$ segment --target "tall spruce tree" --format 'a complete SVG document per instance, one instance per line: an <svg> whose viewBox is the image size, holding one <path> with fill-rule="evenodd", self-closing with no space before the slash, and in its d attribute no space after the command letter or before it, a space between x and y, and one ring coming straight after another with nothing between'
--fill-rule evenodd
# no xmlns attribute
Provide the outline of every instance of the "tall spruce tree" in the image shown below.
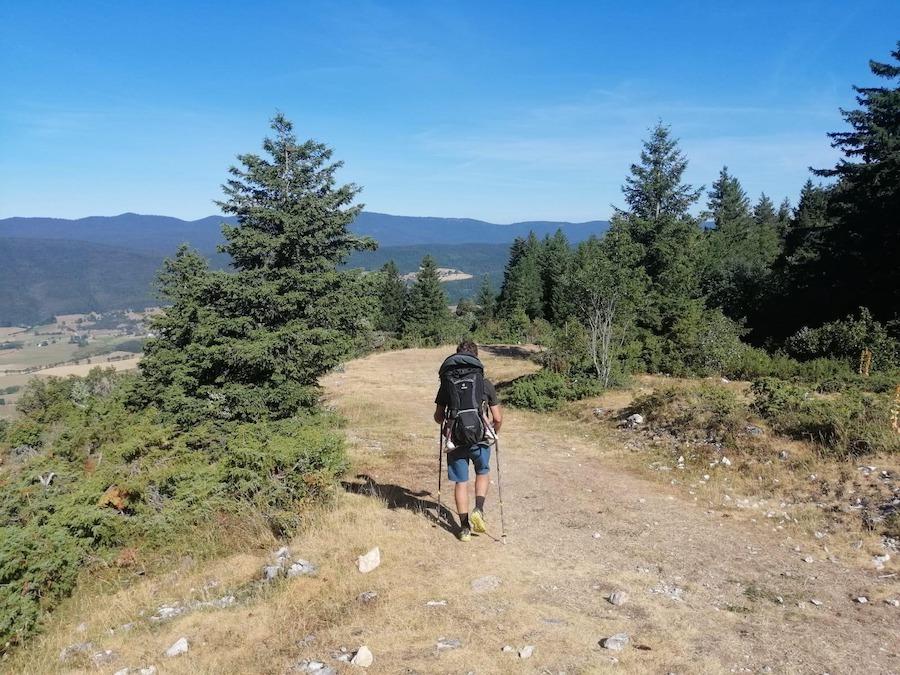
<svg viewBox="0 0 900 675"><path fill-rule="evenodd" d="M572 253L567 239L562 230L558 229L551 238L548 234L542 243L540 271L542 286L542 314L545 319L552 323L559 325L563 323L570 313L569 303L563 288L563 281L571 263Z"/></svg>
<svg viewBox="0 0 900 675"><path fill-rule="evenodd" d="M415 281L410 290L403 323L403 334L406 336L431 340L440 340L446 331L449 323L450 317L446 294L442 288L435 259L427 254L423 259Z"/></svg>
<svg viewBox="0 0 900 675"><path fill-rule="evenodd" d="M399 274L399 270L393 260L389 260L380 270L377 285L378 300L380 310L376 322L376 327L381 330L391 332L399 332L402 326L404 311L407 299L407 286Z"/></svg>
<svg viewBox="0 0 900 675"><path fill-rule="evenodd" d="M363 206L352 204L359 190L354 184L336 185L335 173L342 164L331 161L332 150L317 141L298 142L287 119L279 113L272 121L273 137L264 140L265 157L252 154L238 155L241 166L230 168L231 177L223 187L227 199L218 203L224 212L237 217L237 226L223 225L224 244L220 250L230 255L234 271L210 271L195 254L183 249L165 267L160 279L162 296L172 304L153 326L158 336L147 343L141 366L144 396L185 424L206 418L247 420L284 417L316 402L318 377L346 356L368 313L361 306L354 273L338 270L351 251L371 245L353 236L348 227Z"/></svg>
<svg viewBox="0 0 900 675"><path fill-rule="evenodd" d="M520 322L522 313L529 319L542 318L544 294L541 273L541 244L534 233L530 232L527 238L517 238L512 245L509 259L506 266L499 301L499 314L506 319L516 317Z"/></svg>
<svg viewBox="0 0 900 675"><path fill-rule="evenodd" d="M477 308L476 315L480 323L484 323L494 318L497 298L489 276L485 275L482 279L475 301Z"/></svg>
<svg viewBox="0 0 900 675"><path fill-rule="evenodd" d="M682 317L695 312L696 307L702 307L698 277L701 229L699 220L688 212L703 191L682 181L688 163L667 126L659 123L652 129L650 139L644 142L640 162L633 165L623 188L628 209L617 211L613 221L624 229L633 241L641 245L643 253L639 263L650 277L650 302L641 318L642 325L665 342L679 339L673 331ZM659 349L655 349L656 355L647 354L648 368L661 367ZM673 345L661 345L662 351L673 350Z"/></svg>
<svg viewBox="0 0 900 675"><path fill-rule="evenodd" d="M854 87L859 108L840 111L850 130L829 134L833 146L845 154L832 169L814 171L819 175L836 179L828 204L828 215L832 223L822 234L819 270L824 293L828 294L830 302L822 321L843 316L859 306L867 306L877 320L891 321L900 317L900 195L900 40L889 63L870 61L869 67L873 75L884 80L884 86Z"/></svg>

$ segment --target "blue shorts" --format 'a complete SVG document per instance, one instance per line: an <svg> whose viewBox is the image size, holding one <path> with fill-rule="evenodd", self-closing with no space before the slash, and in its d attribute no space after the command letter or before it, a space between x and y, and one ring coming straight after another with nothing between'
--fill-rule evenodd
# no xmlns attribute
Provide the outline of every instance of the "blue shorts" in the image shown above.
<svg viewBox="0 0 900 675"><path fill-rule="evenodd" d="M490 473L490 446L477 445L467 449L458 449L450 451L447 456L448 470L448 477L451 482L467 482L469 478L469 460L473 465L477 476Z"/></svg>

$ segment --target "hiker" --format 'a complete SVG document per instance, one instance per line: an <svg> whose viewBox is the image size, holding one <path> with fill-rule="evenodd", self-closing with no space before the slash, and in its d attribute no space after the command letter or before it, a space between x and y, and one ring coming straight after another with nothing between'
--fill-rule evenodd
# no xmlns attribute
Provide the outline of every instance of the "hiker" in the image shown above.
<svg viewBox="0 0 900 675"><path fill-rule="evenodd" d="M441 425L447 449L448 479L455 484L454 495L460 522L458 537L461 541L469 541L472 532L483 533L487 532L484 514L484 505L490 481L490 446L502 424L502 413L494 385L484 377L482 364L478 357L478 347L473 341L465 340L458 345L456 353L445 360L440 368L441 382L435 401L434 420ZM475 508L469 516L468 482L470 461L475 469Z"/></svg>

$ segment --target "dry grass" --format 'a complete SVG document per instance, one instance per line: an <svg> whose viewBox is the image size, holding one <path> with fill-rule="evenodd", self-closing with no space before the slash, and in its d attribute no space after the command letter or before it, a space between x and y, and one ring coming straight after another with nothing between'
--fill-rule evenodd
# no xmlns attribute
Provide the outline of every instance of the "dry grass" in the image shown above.
<svg viewBox="0 0 900 675"><path fill-rule="evenodd" d="M318 659L344 672L360 672L330 658L333 651L367 644L376 656L372 673L717 672L769 666L776 672L890 672L896 665L896 610L878 601L898 588L847 561L825 562L819 542L707 506L708 493L639 478L621 467L638 465L620 433L572 414L549 416L509 410L502 440L504 494L509 545L504 546L484 536L462 545L434 521L436 430L431 418L437 368L446 350L411 350L370 356L325 379L329 402L347 418L355 487L338 495L333 509L316 513L307 529L290 544L295 554L321 566L317 577L293 579L264 589L236 608L198 611L159 625L143 622L129 632L106 633L167 602L201 596L212 579L219 585L205 592L213 597L254 582L275 543L261 539L256 549L246 543L229 558L201 564L191 562L120 588L91 587L78 593L52 620L45 635L2 665L13 672L50 673L59 671L58 652L65 645L86 640L120 655L104 672L154 663L165 673L282 673L302 659ZM488 376L501 382L535 368L528 361L487 354ZM382 566L367 576L356 571L355 557L376 545L382 549ZM599 648L597 640L621 631L630 634L633 645L618 655ZM488 573L502 578L499 589L474 594L469 582ZM181 635L192 641L190 653L173 660L160 654ZM535 644L535 655L525 662L500 649ZM632 596L624 606L612 607L603 597L619 587ZM489 496L487 515L496 535L499 513L496 492ZM440 637L460 639L462 648L439 652L435 644ZM803 563L792 548L799 544L823 562ZM866 593L876 602L860 607L849 600L852 593ZM377 591L378 599L365 605L356 598L364 591ZM682 588L681 599L670 599L658 591ZM822 608L796 605L813 597L823 602ZM447 606L428 607L428 600L447 600Z"/></svg>

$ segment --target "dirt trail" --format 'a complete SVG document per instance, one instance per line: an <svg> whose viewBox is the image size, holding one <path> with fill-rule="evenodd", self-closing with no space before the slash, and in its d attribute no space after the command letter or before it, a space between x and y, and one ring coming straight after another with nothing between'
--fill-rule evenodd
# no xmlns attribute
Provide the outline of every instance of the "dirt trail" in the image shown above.
<svg viewBox="0 0 900 675"><path fill-rule="evenodd" d="M375 355L352 363L325 381L330 403L346 416L357 478L352 490L381 497L389 508L409 512L390 526L409 542L409 548L382 547L397 584L409 584L414 590L384 597L378 614L385 623L366 626L365 638L376 654L378 672L593 672L611 670L634 672L723 672L900 673L900 611L884 603L855 604L856 595L882 596L897 591L896 579L879 579L875 571L829 561L813 544L796 553L798 541L772 529L770 521L742 521L702 507L685 495L622 470L616 435L547 416L509 410L502 435L501 458L508 541L505 547L484 536L462 544L427 518L433 512L436 483L436 426L430 421L437 369L445 350L412 350ZM484 355L489 378L503 382L534 367L524 360L491 353ZM630 635L630 645L619 654L600 648L597 640L621 632ZM498 589L478 595L470 587L471 580L491 574L503 580ZM421 604L410 608L410 593L417 599L446 599L449 605L424 615ZM488 497L487 515L494 534L500 531L496 491ZM536 646L528 661L500 650L507 643L517 649L527 644ZM614 588L628 591L629 602L616 608L604 599ZM434 649L438 637L459 638L463 647L444 651ZM453 502L445 481L444 505Z"/></svg>

